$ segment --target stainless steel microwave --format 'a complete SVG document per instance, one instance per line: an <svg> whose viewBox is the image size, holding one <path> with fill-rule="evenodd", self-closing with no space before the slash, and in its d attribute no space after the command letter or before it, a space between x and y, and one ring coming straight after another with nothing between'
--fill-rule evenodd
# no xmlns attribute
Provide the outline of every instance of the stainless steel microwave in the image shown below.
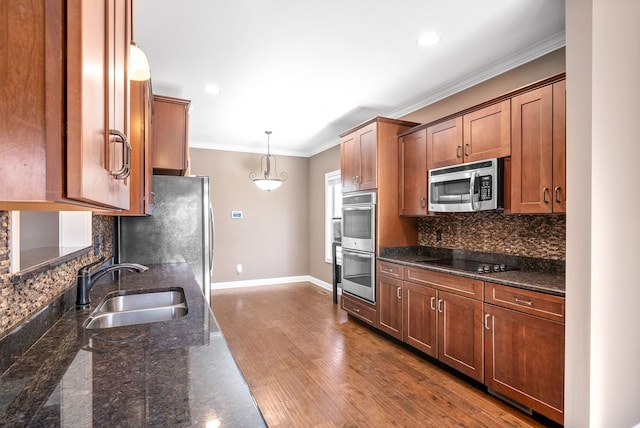
<svg viewBox="0 0 640 428"><path fill-rule="evenodd" d="M485 210L495 210L503 208L504 159L493 158L487 160L428 170L428 185L429 212L471 212Z"/></svg>

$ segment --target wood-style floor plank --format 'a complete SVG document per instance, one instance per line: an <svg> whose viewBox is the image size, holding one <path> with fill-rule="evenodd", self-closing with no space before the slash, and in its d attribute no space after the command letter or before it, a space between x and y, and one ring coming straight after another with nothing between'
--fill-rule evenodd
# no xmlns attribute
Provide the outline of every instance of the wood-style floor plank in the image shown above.
<svg viewBox="0 0 640 428"><path fill-rule="evenodd" d="M332 303L331 293L310 283L291 284L212 291L212 307L216 318L238 364L267 422L270 427L492 427L540 427L544 425L477 388L419 355L376 333L360 323L348 318L346 313Z"/></svg>

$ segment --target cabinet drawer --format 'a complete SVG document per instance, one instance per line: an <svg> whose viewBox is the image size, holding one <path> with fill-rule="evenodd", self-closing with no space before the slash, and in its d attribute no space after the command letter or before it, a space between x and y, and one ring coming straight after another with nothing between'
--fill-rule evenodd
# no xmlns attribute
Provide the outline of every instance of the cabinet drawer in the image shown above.
<svg viewBox="0 0 640 428"><path fill-rule="evenodd" d="M533 291L495 284L487 282L485 285L485 302L541 317L555 321L564 322L565 318L565 298Z"/></svg>
<svg viewBox="0 0 640 428"><path fill-rule="evenodd" d="M358 299L352 297L342 293L341 305L342 309L346 311L350 314L374 326L376 315L376 311L373 306L362 301Z"/></svg>
<svg viewBox="0 0 640 428"><path fill-rule="evenodd" d="M400 265L386 262L378 261L377 264L377 273L383 275L393 277L399 279L403 279L403 267Z"/></svg>
<svg viewBox="0 0 640 428"><path fill-rule="evenodd" d="M441 290L481 300L483 296L483 281L437 272L411 267L404 267L404 280L431 286Z"/></svg>

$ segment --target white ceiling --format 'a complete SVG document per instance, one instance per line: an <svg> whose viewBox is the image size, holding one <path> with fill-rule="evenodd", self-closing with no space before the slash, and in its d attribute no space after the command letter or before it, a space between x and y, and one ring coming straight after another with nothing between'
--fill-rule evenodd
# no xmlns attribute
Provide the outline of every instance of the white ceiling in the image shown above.
<svg viewBox="0 0 640 428"><path fill-rule="evenodd" d="M377 115L398 117L564 46L564 0L247 0L136 0L134 7L134 39L147 55L151 66L154 93L191 99L190 143L192 147L261 152L267 151L265 130L271 130L271 152L278 154L310 156L338 143L338 134ZM440 43L432 47L419 47L415 40L426 31L436 31L441 37ZM216 85L222 90L218 95L205 94L205 85Z"/></svg>

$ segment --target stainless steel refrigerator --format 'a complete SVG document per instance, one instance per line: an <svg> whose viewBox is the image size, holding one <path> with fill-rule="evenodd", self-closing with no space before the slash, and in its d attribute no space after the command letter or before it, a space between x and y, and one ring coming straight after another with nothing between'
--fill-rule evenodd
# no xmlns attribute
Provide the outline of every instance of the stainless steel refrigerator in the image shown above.
<svg viewBox="0 0 640 428"><path fill-rule="evenodd" d="M152 215L145 217L120 217L118 231L118 253L120 262L131 262L149 264L184 262L188 263L206 299L210 302L210 292L214 250L214 219L209 194L209 177L189 177L153 175L153 193L154 197Z"/></svg>

